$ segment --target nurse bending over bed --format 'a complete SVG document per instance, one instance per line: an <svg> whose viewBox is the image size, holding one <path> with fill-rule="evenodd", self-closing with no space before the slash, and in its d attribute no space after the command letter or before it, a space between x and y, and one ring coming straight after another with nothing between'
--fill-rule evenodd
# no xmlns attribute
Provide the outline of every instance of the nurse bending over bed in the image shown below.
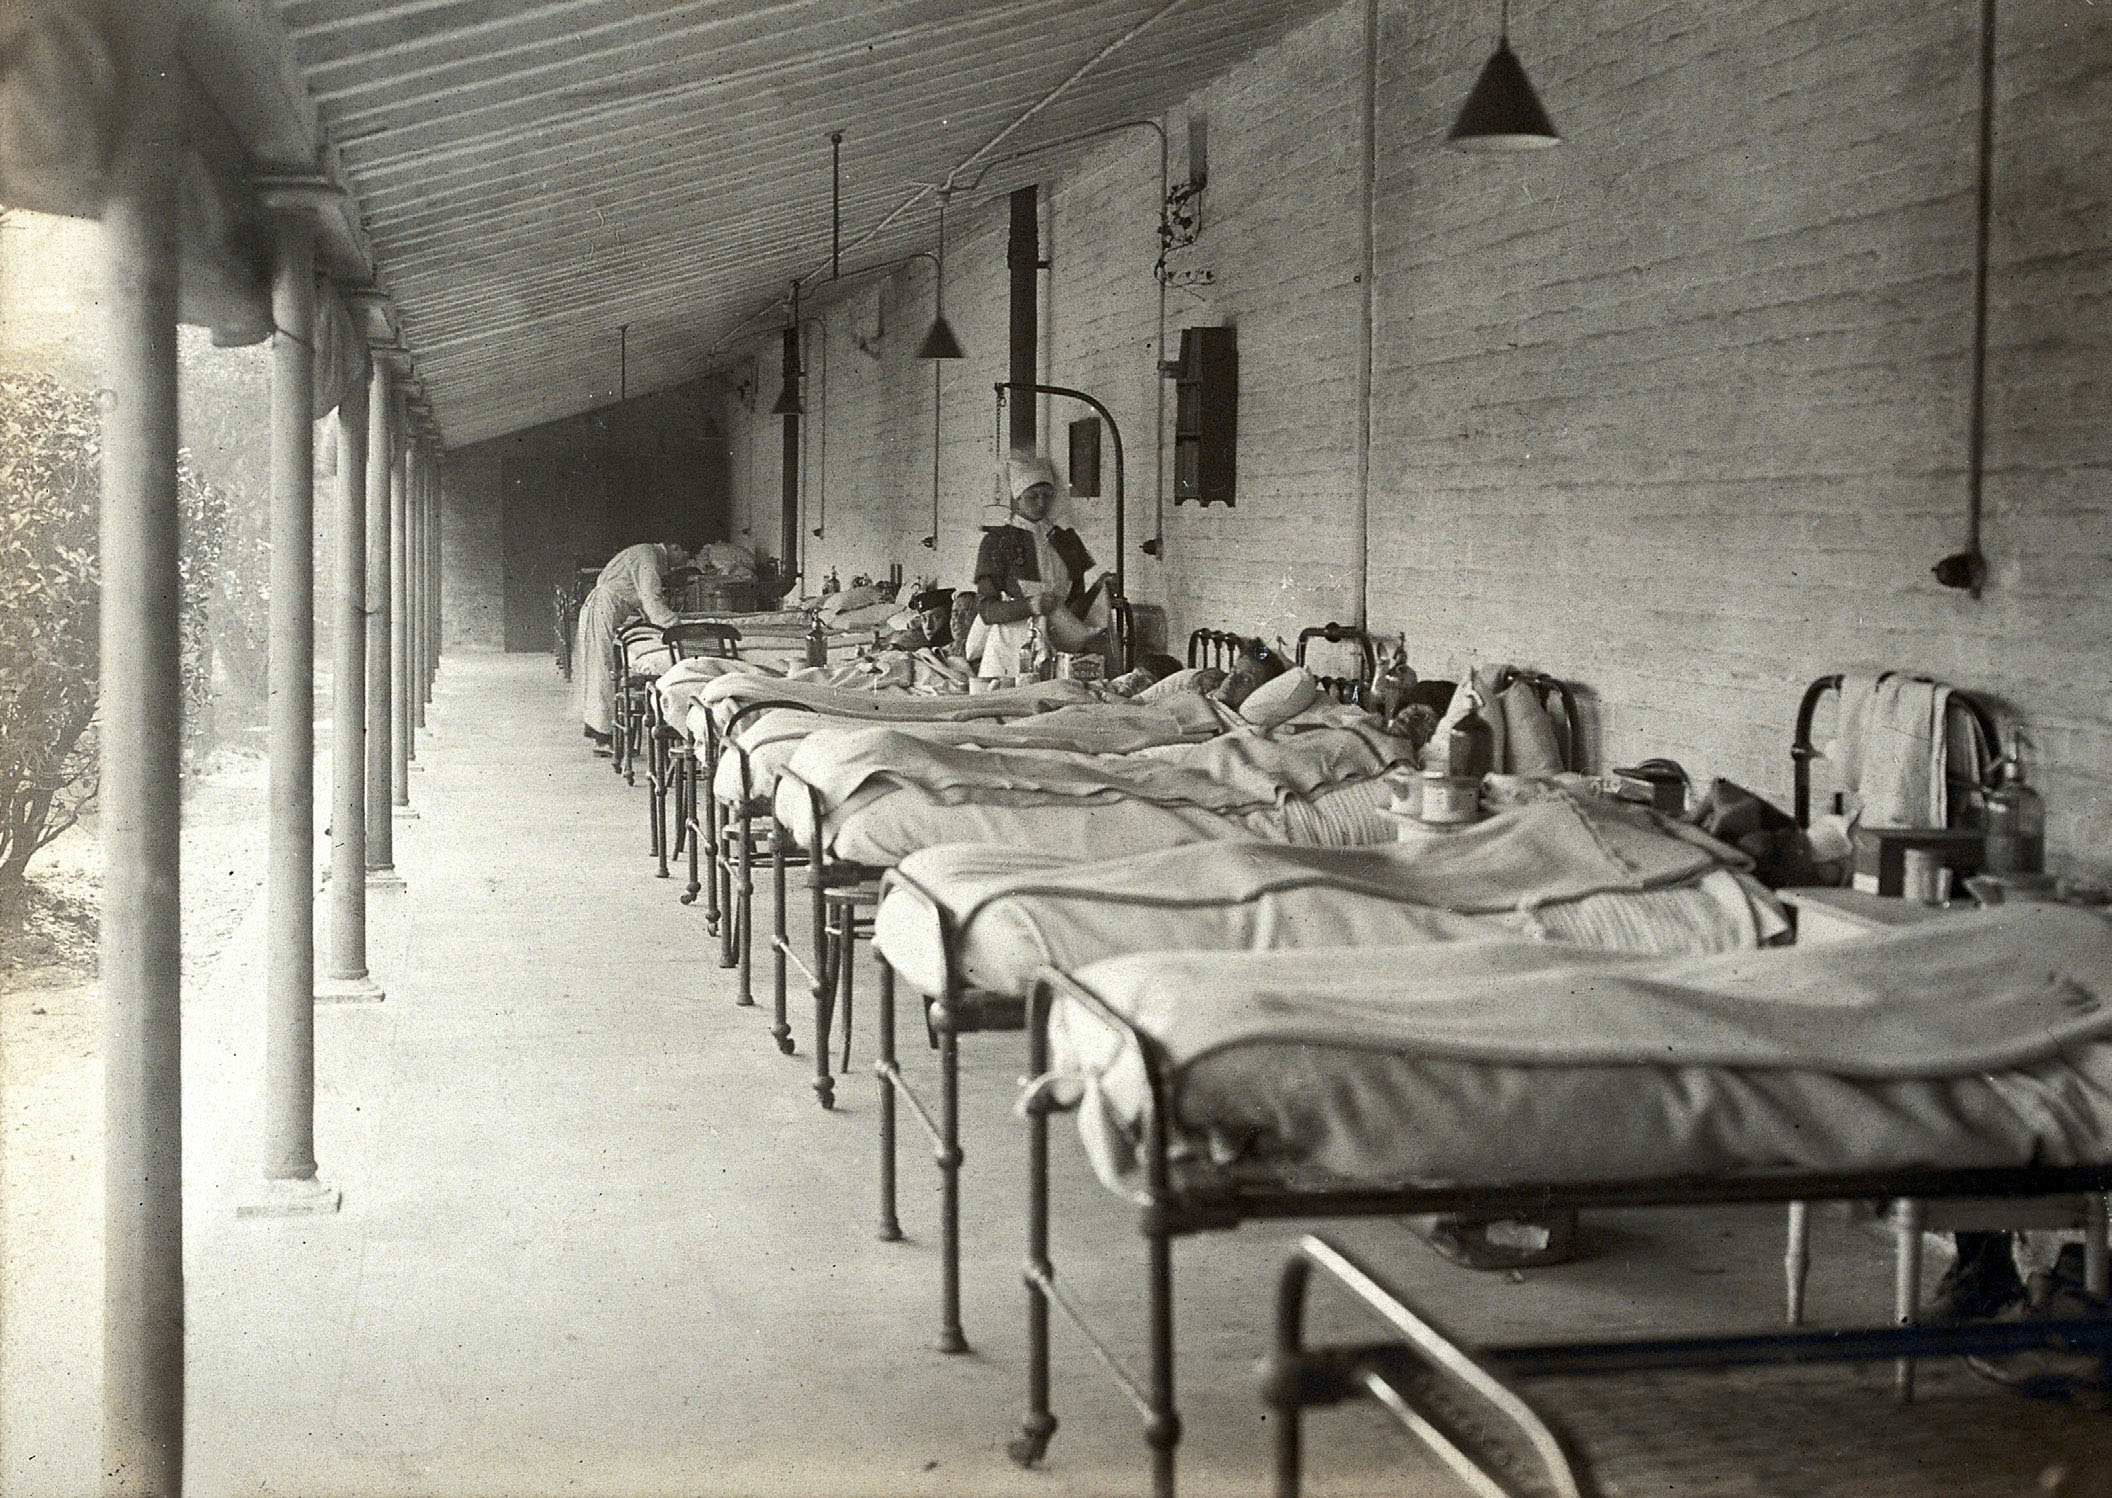
<svg viewBox="0 0 2112 1498"><path fill-rule="evenodd" d="M1049 459L1037 452L1011 453L1001 475L1011 514L1005 524L986 527L976 563L977 614L966 652L983 678L1019 675L1022 649L1031 645L1038 621L1052 652L1104 652L1108 643L1109 605L1102 579L1087 581L1096 564L1072 526L1068 492Z"/></svg>

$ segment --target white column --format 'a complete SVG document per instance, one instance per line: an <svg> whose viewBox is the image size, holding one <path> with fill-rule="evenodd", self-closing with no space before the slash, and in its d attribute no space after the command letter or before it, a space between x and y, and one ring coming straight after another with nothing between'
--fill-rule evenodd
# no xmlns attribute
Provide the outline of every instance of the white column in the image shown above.
<svg viewBox="0 0 2112 1498"><path fill-rule="evenodd" d="M391 478L394 468L396 385L394 373L385 355L377 357L370 396L366 480L366 745L365 778L366 857L371 884L398 884L394 866L391 812L393 691L392 686L390 511Z"/></svg>
<svg viewBox="0 0 2112 1498"><path fill-rule="evenodd" d="M103 1470L106 1495L180 1498L184 1420L184 1302L181 1176L179 815L181 717L177 463L178 149L184 133L177 117L173 6L145 3L119 21L123 61L118 98L128 111L102 220L107 336L100 529L101 831L104 871L100 950L105 1068L105 1197L103 1307Z"/></svg>
<svg viewBox="0 0 2112 1498"><path fill-rule="evenodd" d="M261 1195L237 1205L238 1216L336 1210L340 1195L320 1184L314 1150L314 861L313 755L314 647L313 578L314 225L307 212L280 192L273 191L273 349L268 689L269 781L268 923Z"/></svg>
<svg viewBox="0 0 2112 1498"><path fill-rule="evenodd" d="M333 620L334 646L332 733L333 776L331 826L330 938L327 980L317 990L319 1000L373 1002L385 996L370 977L366 951L366 716L367 706L366 459L369 428L369 380L364 375L344 392L337 410Z"/></svg>

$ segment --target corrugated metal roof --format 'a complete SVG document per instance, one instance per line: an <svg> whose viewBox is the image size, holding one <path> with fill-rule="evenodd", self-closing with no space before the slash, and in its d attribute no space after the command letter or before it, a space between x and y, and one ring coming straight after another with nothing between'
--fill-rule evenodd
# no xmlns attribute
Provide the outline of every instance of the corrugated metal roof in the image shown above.
<svg viewBox="0 0 2112 1498"><path fill-rule="evenodd" d="M448 443L463 444L608 403L616 395L619 325L627 325L627 382L634 393L691 379L740 322L826 259L830 242L829 133L840 130L846 267L929 247L932 213L903 204L1002 136L998 154L1156 112L1336 0L314 0L277 0L302 76L358 205L372 251ZM1022 126L1019 116L1078 75Z"/></svg>

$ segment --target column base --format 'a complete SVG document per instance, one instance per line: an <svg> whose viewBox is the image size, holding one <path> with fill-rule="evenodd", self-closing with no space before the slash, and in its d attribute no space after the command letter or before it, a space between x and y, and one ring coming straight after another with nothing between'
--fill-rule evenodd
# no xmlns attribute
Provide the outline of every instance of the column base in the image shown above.
<svg viewBox="0 0 2112 1498"><path fill-rule="evenodd" d="M318 1004L370 1004L384 1002L386 992L368 976L351 979L329 979L317 984L314 998Z"/></svg>
<svg viewBox="0 0 2112 1498"><path fill-rule="evenodd" d="M423 773L427 767L423 763L416 761L411 761L408 768L411 772L418 773Z"/></svg>
<svg viewBox="0 0 2112 1498"><path fill-rule="evenodd" d="M366 881L368 889L402 889L406 887L406 880L392 866L385 868L367 870Z"/></svg>
<svg viewBox="0 0 2112 1498"><path fill-rule="evenodd" d="M342 1191L311 1178L303 1180L269 1180L257 1183L246 1191L236 1207L236 1218L265 1218L328 1215L340 1211Z"/></svg>
<svg viewBox="0 0 2112 1498"><path fill-rule="evenodd" d="M398 805L392 808L392 815L398 821L419 819L419 812L414 808L408 805Z"/></svg>

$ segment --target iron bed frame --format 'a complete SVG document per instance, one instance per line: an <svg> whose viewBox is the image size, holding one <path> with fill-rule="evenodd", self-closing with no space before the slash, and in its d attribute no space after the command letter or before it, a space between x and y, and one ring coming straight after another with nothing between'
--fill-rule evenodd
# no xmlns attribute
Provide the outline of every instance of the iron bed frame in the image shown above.
<svg viewBox="0 0 2112 1498"><path fill-rule="evenodd" d="M1303 1409L1369 1395L1476 1491L1511 1492L1521 1464L1540 1477L1538 1490L1560 1498L1591 1498L1599 1492L1584 1445L1513 1386L1517 1379L1654 1369L1908 1358L1917 1355L1986 1355L2022 1351L2055 1341L2102 1356L2112 1352L2112 1319L2102 1317L1966 1323L1942 1330L1911 1325L1812 1332L1493 1346L1478 1346L1455 1334L1327 1239L1308 1233L1297 1244L1278 1277L1272 1350L1262 1365L1260 1396L1277 1420L1274 1436L1275 1495L1296 1498L1302 1489ZM1394 1339L1313 1347L1304 1344L1303 1319L1314 1276L1333 1281L1397 1335ZM1428 1395L1433 1383L1463 1391L1498 1429L1489 1432L1452 1418L1451 1399Z"/></svg>
<svg viewBox="0 0 2112 1498"><path fill-rule="evenodd" d="M1461 1213L1517 1213L1836 1199L2056 1196L2112 1188L2112 1165L1740 1175L1480 1186L1307 1189L1186 1171L1173 1158L1171 1091L1163 1055L1151 1036L1066 975L1051 972L1038 981L1027 1005L1029 1076L1043 1076L1051 1065L1048 1022L1056 996L1076 1001L1137 1047L1150 1097L1142 1138L1144 1204L1138 1208L1138 1229L1146 1244L1148 1369L1142 1379L1132 1372L1058 1280L1049 1249L1049 1115L1058 1110L1041 1090L1027 1098L1027 1406L1021 1432L1007 1449L1021 1466L1040 1460L1059 1426L1051 1406L1049 1312L1052 1305L1076 1326L1143 1418L1156 1498L1173 1498L1181 1423L1174 1398L1173 1241L1254 1221ZM2052 1343L2112 1354L2112 1317L2048 1319L2032 1322L1835 1329L1807 1328L1756 1334L1572 1342L1469 1351L1412 1311L1403 1319L1419 1323L1414 1354L1402 1354L1396 1345L1304 1352L1294 1334L1306 1270L1288 1274L1280 1306L1278 1358L1269 1393L1287 1412L1367 1388L1373 1371L1406 1400L1395 1376L1410 1361L1474 1381L1479 1395L1514 1413L1529 1408L1488 1371L1472 1380L1477 1362L1521 1375L1814 1360L1869 1360L2007 1351ZM1294 1494L1298 1433L1279 1431L1279 1473L1290 1470ZM1536 1436L1527 1443L1547 1460L1548 1445Z"/></svg>
<svg viewBox="0 0 2112 1498"><path fill-rule="evenodd" d="M806 794L817 847L804 850L815 943L814 961L811 967L793 951L787 929L787 851L794 841L776 814L774 793L770 834L774 904L774 1034L788 1055L792 1049L787 1018L788 969L796 966L809 986L815 1004L815 1091L823 1108L833 1108L836 1082L830 1066L829 1039L840 1008L845 1046L844 1072L850 1064L856 942L871 935L871 917L859 913L877 905L885 867L835 859L829 852L820 792L788 769L779 774ZM920 1098L903 1083L892 1054L893 973L883 961L880 965L885 1056L875 1064L883 1083L883 1129L893 1135L893 1097L885 1093L889 1085L902 1087L918 1115L937 1140L947 1199L948 1277L958 1290L958 1167L961 1160L957 1127L934 1119ZM1016 1004L979 1007L963 999L957 1008L941 1006L942 1016L970 1028L1018 1030L1024 1022ZM936 1018L930 1022L942 1055L946 1097L941 1110L957 1118L957 1055ZM1368 639L1357 627L1331 624L1307 633L1333 640L1364 639L1367 663L1373 658ZM963 1350L956 1292L939 1343L950 1350ZM1189 643L1192 656L1198 638L1209 637L1247 647L1246 638L1221 632L1198 630ZM883 1214L883 1238L895 1216L891 1187ZM744 858L742 877L743 909L751 902L752 888ZM745 812L736 847L746 851L748 822ZM748 995L748 967L743 957L741 992ZM743 756L743 806L750 800ZM892 1180L892 1147L886 1168Z"/></svg>
<svg viewBox="0 0 2112 1498"><path fill-rule="evenodd" d="M668 859L680 852L684 828L679 817L672 848L668 824L668 802L672 793L679 814L682 800L682 781L675 771L675 754L689 741L686 728L666 722L657 689L649 687L644 695L650 852L656 861L656 878L670 878ZM676 663L688 658L690 652L736 660L742 632L730 625L714 620L683 618L661 630L661 637Z"/></svg>
<svg viewBox="0 0 2112 1498"><path fill-rule="evenodd" d="M1020 1032L1026 1028L1026 998L972 987L958 977L955 959L960 946L952 913L935 892L898 867L888 870L883 883L911 888L930 907L939 926L945 969L941 994L925 996L927 1030L939 1054L940 1088L936 1110L913 1088L900 1068L895 1039L896 974L884 958L876 958L880 976L878 1056L873 1067L880 1086L879 1130L880 1240L901 1240L897 1194L897 1096L908 1105L931 1140L941 1178L940 1211L942 1286L938 1350L950 1353L968 1352L960 1307L960 1168L965 1160L958 1129L959 1078L958 1041L961 1034L980 1032ZM1221 631L1197 630L1190 636L1190 659L1200 651L1244 649L1247 638ZM1334 640L1365 638L1367 665L1376 666L1366 635L1355 627L1330 623L1302 634ZM1532 678L1544 692L1572 702L1567 684L1533 673Z"/></svg>

